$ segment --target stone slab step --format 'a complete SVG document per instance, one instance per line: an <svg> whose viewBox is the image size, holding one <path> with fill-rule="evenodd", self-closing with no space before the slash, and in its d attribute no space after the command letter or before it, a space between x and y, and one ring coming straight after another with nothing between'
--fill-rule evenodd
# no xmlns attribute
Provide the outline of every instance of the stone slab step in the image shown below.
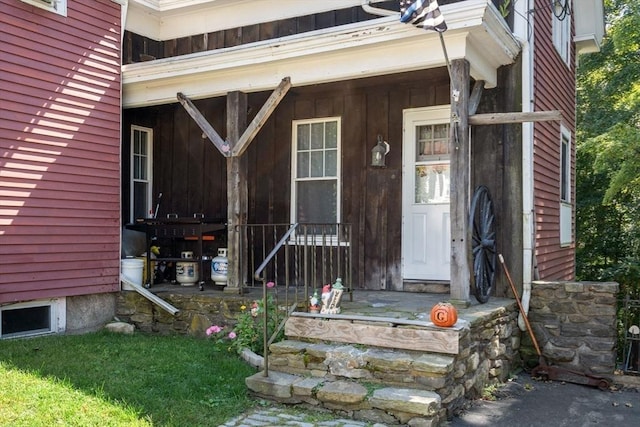
<svg viewBox="0 0 640 427"><path fill-rule="evenodd" d="M306 313L292 313L285 323L285 335L290 338L300 338L376 346L380 347L452 354L458 354L460 337L464 329L469 327L465 320L461 320L451 328L443 328L437 327L430 322L404 319L350 315L318 315Z"/></svg>
<svg viewBox="0 0 640 427"><path fill-rule="evenodd" d="M441 398L436 392L407 388L382 386L374 390L370 390L357 382L341 380L330 380L322 378L306 377L274 371L269 371L268 377L261 371L245 379L248 388L259 396L289 404L305 402L316 406L350 412L356 417L373 421L380 421L382 416L388 424L403 424L427 426L437 425L445 413L441 405Z"/></svg>

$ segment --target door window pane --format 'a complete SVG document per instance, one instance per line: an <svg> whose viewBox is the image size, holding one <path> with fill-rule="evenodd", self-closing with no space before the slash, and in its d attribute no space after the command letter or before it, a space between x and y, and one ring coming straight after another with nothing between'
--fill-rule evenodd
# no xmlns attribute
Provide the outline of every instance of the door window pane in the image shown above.
<svg viewBox="0 0 640 427"><path fill-rule="evenodd" d="M438 124L436 125L422 125L417 127L416 132L416 161L437 160L442 160L444 156L449 156L449 124Z"/></svg>
<svg viewBox="0 0 640 427"><path fill-rule="evenodd" d="M415 170L415 203L424 204L449 203L450 189L450 166L446 163L440 164L416 165Z"/></svg>

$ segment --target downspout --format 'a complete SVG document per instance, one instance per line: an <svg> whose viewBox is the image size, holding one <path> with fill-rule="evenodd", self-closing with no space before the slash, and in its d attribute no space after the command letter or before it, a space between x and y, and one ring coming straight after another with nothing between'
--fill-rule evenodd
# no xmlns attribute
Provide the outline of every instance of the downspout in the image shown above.
<svg viewBox="0 0 640 427"><path fill-rule="evenodd" d="M120 279L122 283L122 289L124 290L135 291L152 302L159 306L166 311L175 316L181 311L149 291L140 284L132 282L122 275L121 274Z"/></svg>
<svg viewBox="0 0 640 427"><path fill-rule="evenodd" d="M529 310L531 291L531 285L534 275L535 228L534 203L534 186L533 182L534 170L533 157L534 149L534 128L532 122L524 122L522 130L523 145L522 160L523 204L522 208L523 222L523 275L522 280L523 284L521 301L525 314ZM530 1L519 1L514 6L514 34L522 46L522 112L533 112L534 93L533 88L533 65L534 39L528 40L528 34L533 32L532 24L529 20ZM521 313L518 319L518 326L522 331L526 331L526 325Z"/></svg>
<svg viewBox="0 0 640 427"><path fill-rule="evenodd" d="M179 310L170 304L149 291L141 285L131 282L121 274L120 276L120 280L122 284L122 290L132 290L138 292L138 293L174 316L178 314ZM121 23L120 46L120 52L122 52L122 47L125 29L126 20L128 8L128 0L111 0L115 3L119 4L121 7ZM120 132L122 136L122 79L120 79ZM122 158L120 164L122 167ZM121 243L122 241L122 234L121 236Z"/></svg>

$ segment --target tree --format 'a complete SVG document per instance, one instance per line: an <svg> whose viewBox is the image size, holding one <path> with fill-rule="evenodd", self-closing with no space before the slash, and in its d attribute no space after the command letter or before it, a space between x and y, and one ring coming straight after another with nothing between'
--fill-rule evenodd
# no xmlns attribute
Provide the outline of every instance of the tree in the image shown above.
<svg viewBox="0 0 640 427"><path fill-rule="evenodd" d="M584 280L617 280L625 290L637 293L640 288L640 184L640 77L640 3L635 0L606 0L607 34L600 52L582 57L578 71L577 92L578 107L577 116L577 215L576 219L577 237L577 276Z"/></svg>

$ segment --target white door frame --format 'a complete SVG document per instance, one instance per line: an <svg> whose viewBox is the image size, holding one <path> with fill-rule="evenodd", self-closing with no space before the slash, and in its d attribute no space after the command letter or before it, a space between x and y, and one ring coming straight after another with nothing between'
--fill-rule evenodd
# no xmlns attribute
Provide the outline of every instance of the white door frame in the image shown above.
<svg viewBox="0 0 640 427"><path fill-rule="evenodd" d="M449 124L451 111L449 104L440 106L416 108L403 110L403 180L402 211L402 273L403 279L433 281L448 281L450 277L450 209L448 197L443 203L424 203L416 202L416 194L415 190L416 180L416 140L415 131L416 127L422 125ZM437 164L447 163L449 158L431 163ZM449 187L447 180L445 190L448 196ZM425 164L430 165L428 160Z"/></svg>

